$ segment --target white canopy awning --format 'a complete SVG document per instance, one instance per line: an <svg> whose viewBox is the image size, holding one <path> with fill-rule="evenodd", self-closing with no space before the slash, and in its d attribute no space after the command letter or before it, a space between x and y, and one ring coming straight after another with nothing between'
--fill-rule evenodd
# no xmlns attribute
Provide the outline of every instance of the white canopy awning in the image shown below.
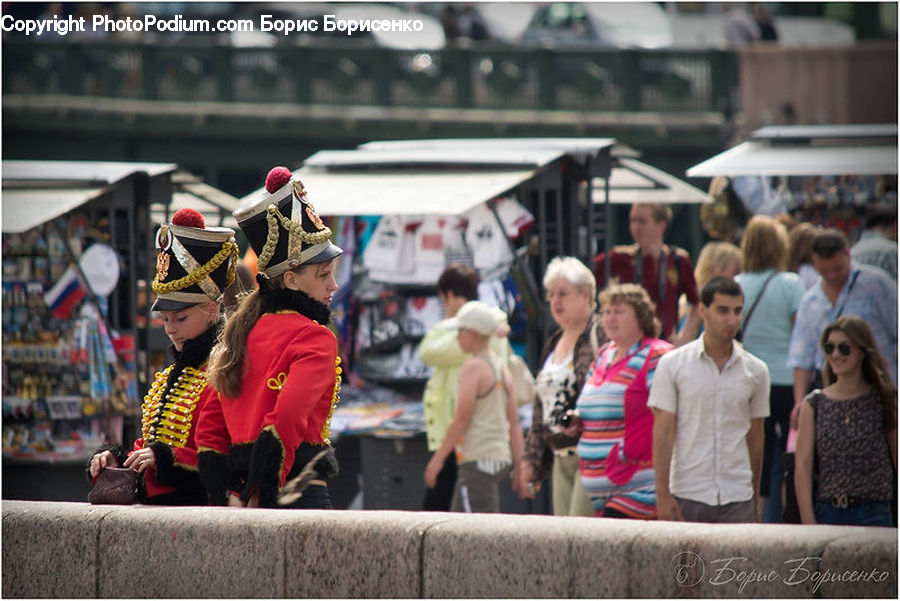
<svg viewBox="0 0 900 601"><path fill-rule="evenodd" d="M2 232L7 233L20 233L56 218L108 192L118 182L135 173L145 173L151 177L175 171L175 164L78 161L46 161L11 160L2 162ZM237 226L232 214L240 200L203 182L197 177L183 171L178 171L172 175L172 198L168 213L169 217L181 208L194 208L202 213L208 225L232 227ZM162 203L151 203L151 219L155 224L167 221L165 207Z"/></svg>
<svg viewBox="0 0 900 601"><path fill-rule="evenodd" d="M58 217L105 193L110 187L75 188L45 188L3 189L2 198L2 233L21 233Z"/></svg>
<svg viewBox="0 0 900 601"><path fill-rule="evenodd" d="M610 178L610 204L631 204L639 202L672 204L681 203L703 203L712 201L710 195L678 178L634 158L618 157L614 163ZM595 179L592 197L594 203L605 203L604 183L602 179Z"/></svg>
<svg viewBox="0 0 900 601"><path fill-rule="evenodd" d="M138 172L145 173L151 177L175 170L176 165L163 163L84 161L3 160L2 165L2 175L4 186L14 183L41 182L52 182L55 187L61 182L77 182L82 184L89 182L112 184Z"/></svg>
<svg viewBox="0 0 900 601"><path fill-rule="evenodd" d="M383 170L350 172L344 171L335 172L313 168L302 168L296 174L303 182L313 203L321 214L327 216L374 215L459 215L483 202L504 194L533 176L534 170L436 171ZM243 199L247 203L255 202L262 197L264 191L260 189Z"/></svg>
<svg viewBox="0 0 900 601"><path fill-rule="evenodd" d="M327 216L366 215L459 215L483 202L509 193L521 184L535 177L549 164L563 156L590 157L615 144L611 138L507 138L503 139L457 139L378 141L364 144L354 150L318 152L306 160L296 175L302 180L319 212ZM612 170L611 203L650 202L706 202L707 194L681 180L634 158L636 153L627 147L614 146L617 165ZM261 188L242 199L241 207L255 204L265 195ZM594 202L604 202L603 180L598 178L594 194Z"/></svg>
<svg viewBox="0 0 900 601"><path fill-rule="evenodd" d="M547 164L564 155L581 156L596 154L599 150L612 146L615 140L608 138L497 138L493 139L444 139L422 140L378 141L364 144L353 150L337 151L320 151L303 162L305 167L351 168L356 167L383 168L391 166L418 166L439 165L443 167L458 166L536 168Z"/></svg>
<svg viewBox="0 0 900 601"><path fill-rule="evenodd" d="M873 175L896 174L898 169L897 145L873 145L819 146L799 145L771 145L764 142L750 141L742 143L686 170L688 177L741 176L803 176L826 175Z"/></svg>
<svg viewBox="0 0 900 601"><path fill-rule="evenodd" d="M898 174L897 124L844 124L839 125L801 125L764 127L753 132L750 139L688 169L686 174L690 177L861 175L879 175Z"/></svg>

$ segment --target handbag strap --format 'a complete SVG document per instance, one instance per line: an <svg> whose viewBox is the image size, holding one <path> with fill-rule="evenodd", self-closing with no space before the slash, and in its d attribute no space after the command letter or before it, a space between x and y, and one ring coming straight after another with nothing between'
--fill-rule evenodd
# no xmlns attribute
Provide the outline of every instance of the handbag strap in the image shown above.
<svg viewBox="0 0 900 601"><path fill-rule="evenodd" d="M842 315L844 308L849 297L851 293L856 280L860 273L858 269L853 275L849 284L847 292L841 305L834 319L836 319Z"/></svg>
<svg viewBox="0 0 900 601"><path fill-rule="evenodd" d="M765 280L761 289L744 318L741 330L741 335L745 330L752 316L768 285L778 273L777 269L771 274Z"/></svg>

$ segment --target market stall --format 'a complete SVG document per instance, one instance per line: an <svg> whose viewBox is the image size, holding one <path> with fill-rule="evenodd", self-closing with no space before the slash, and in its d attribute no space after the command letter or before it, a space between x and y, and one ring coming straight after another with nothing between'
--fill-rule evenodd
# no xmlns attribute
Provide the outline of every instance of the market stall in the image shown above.
<svg viewBox="0 0 900 601"><path fill-rule="evenodd" d="M3 161L2 227L3 265L3 498L84 501L89 488L82 473L88 454L102 443L133 440L140 401L146 386L151 355L170 346L163 332L151 326L145 285L155 256L152 246L153 225L173 211L171 204L188 202L212 212L230 214L230 206L217 206L225 196L170 164L67 161Z"/></svg>
<svg viewBox="0 0 900 601"><path fill-rule="evenodd" d="M897 124L862 124L858 125L813 125L764 127L752 133L749 139L688 169L687 177L727 178L719 187L731 186L741 199L748 212L772 214L789 213L798 220L843 230L852 242L856 239L863 225L866 211L874 205L897 207ZM728 209L723 207L722 212L727 218Z"/></svg>

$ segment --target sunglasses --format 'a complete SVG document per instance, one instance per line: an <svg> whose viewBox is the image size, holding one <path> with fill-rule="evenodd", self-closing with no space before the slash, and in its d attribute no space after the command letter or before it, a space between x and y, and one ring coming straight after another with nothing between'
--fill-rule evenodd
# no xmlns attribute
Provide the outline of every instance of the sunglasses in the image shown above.
<svg viewBox="0 0 900 601"><path fill-rule="evenodd" d="M825 354L828 356L830 356L836 348L842 356L848 356L851 354L851 350L850 346L846 342L842 342L836 345L831 342L826 342L823 347Z"/></svg>

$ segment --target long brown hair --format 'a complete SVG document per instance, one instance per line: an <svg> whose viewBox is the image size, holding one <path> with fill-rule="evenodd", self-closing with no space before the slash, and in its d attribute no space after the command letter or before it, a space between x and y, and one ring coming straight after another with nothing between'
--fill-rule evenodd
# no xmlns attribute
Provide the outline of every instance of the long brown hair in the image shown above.
<svg viewBox="0 0 900 601"><path fill-rule="evenodd" d="M811 263L812 249L812 244L818 229L813 224L803 222L799 224L790 231L789 238L789 249L788 270L797 273L801 264Z"/></svg>
<svg viewBox="0 0 900 601"><path fill-rule="evenodd" d="M247 349L247 337L261 315L262 303L260 287L243 297L228 319L219 340L211 351L208 366L209 380L215 390L228 397L234 398L240 395L244 374L244 365ZM260 279L260 286L266 286L271 290L284 288L283 276L267 280ZM292 271L299 274L308 265L302 265Z"/></svg>
<svg viewBox="0 0 900 601"><path fill-rule="evenodd" d="M787 255L789 243L787 232L781 224L770 216L761 214L753 217L748 223L741 242L741 248L744 270L748 272L760 272L770 268L779 271L784 270L787 264Z"/></svg>
<svg viewBox="0 0 900 601"><path fill-rule="evenodd" d="M851 343L863 352L863 360L861 366L863 376L868 383L874 387L882 402L885 431L897 428L897 390L886 370L886 364L878 348L870 328L862 318L852 315L840 316L825 328L820 339L820 345L822 349L832 331L839 331L845 334ZM837 380L827 360L822 367L823 382L826 387Z"/></svg>

